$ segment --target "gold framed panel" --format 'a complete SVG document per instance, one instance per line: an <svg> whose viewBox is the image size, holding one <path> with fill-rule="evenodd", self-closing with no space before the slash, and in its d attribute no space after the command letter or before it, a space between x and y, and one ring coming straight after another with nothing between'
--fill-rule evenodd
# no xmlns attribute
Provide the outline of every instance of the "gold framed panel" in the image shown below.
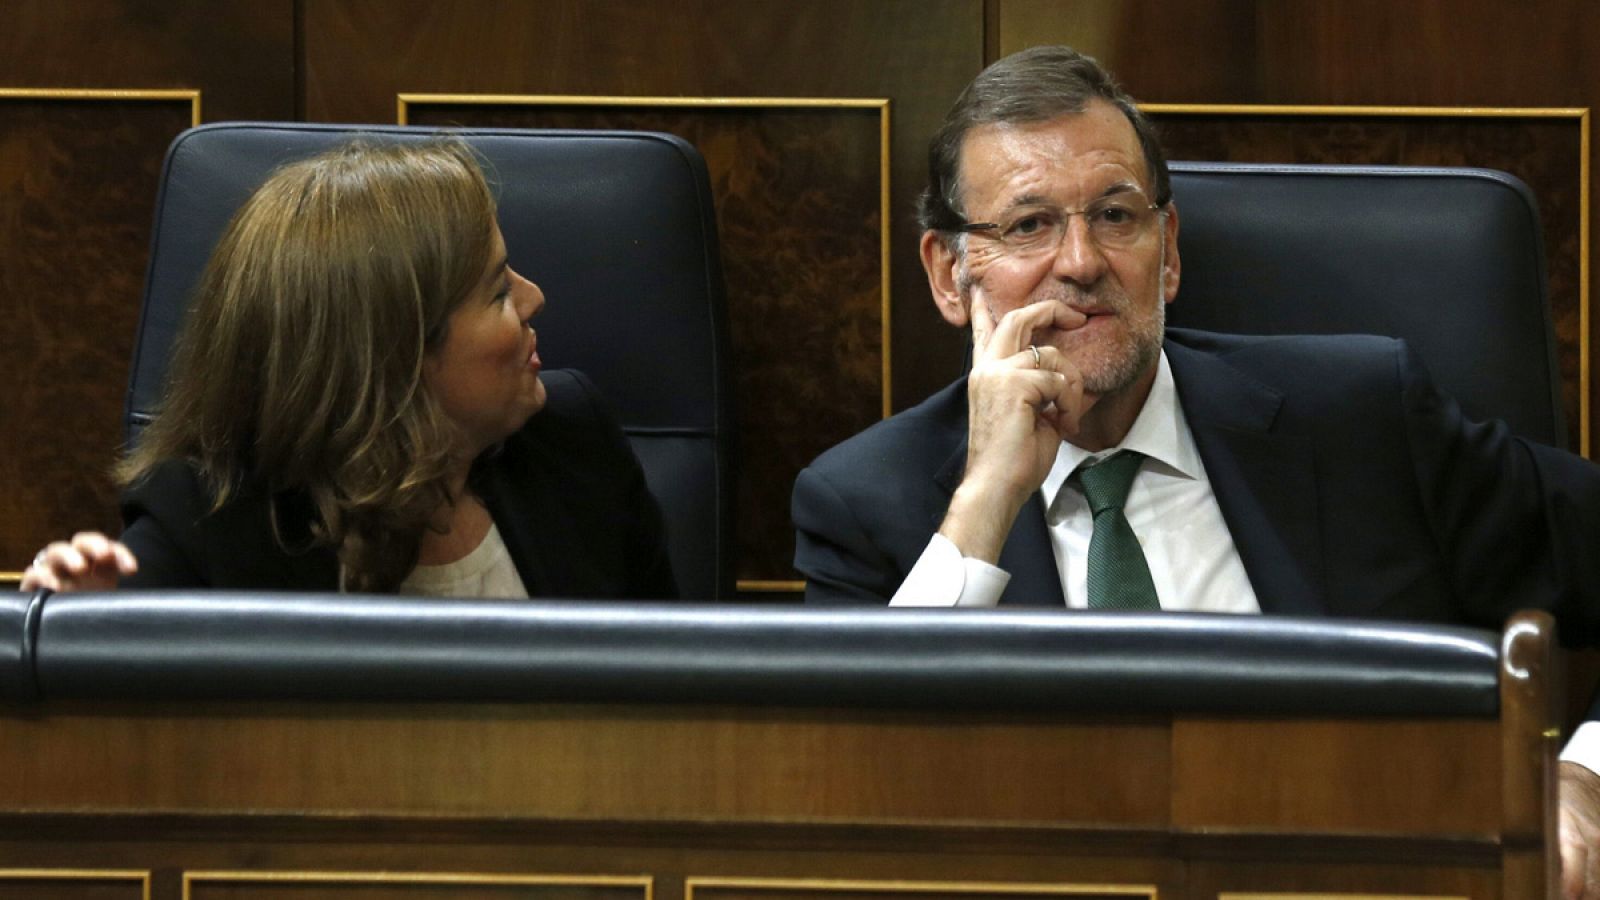
<svg viewBox="0 0 1600 900"><path fill-rule="evenodd" d="M0 87L0 100L15 99L72 101L76 100L99 101L188 101L191 109L191 127L201 125L201 92L197 89L131 89L117 88L95 89L57 88L14 88Z"/></svg>
<svg viewBox="0 0 1600 900"><path fill-rule="evenodd" d="M638 888L640 900L654 900L654 878L646 875L519 874L515 873L271 870L195 870L182 873L181 900L195 900L195 887L210 884L241 885L255 883L266 885L323 885L359 887L377 886L462 888L467 887Z"/></svg>
<svg viewBox="0 0 1600 900"><path fill-rule="evenodd" d="M804 588L801 581L771 576L789 572L793 537L787 518L787 489L803 463L794 461L801 456L808 458L892 412L890 190L890 102L887 98L665 97L400 93L397 97L397 122L412 125L423 110L457 107L509 107L522 109L632 111L648 116L673 112L802 112L850 110L876 114L876 264L873 284L846 284L837 294L856 298L867 291L877 293L877 398L871 414L857 404L861 395L852 391L826 392L833 405L826 409L847 423L822 436L806 430L798 440L780 438L798 427L793 421L780 425L780 412L767 409L774 421L768 447L762 448L762 435L768 435L761 408L741 410L741 418L758 426L746 431L741 443L754 451L742 460L737 533L739 537L737 590L754 593L798 592ZM739 364L739 373L758 384L782 380L784 366L801 372L814 356L787 361L779 351L746 352L751 364ZM718 196L719 228L724 246L724 264L739 255L727 253L729 228L723 196ZM602 127L646 127L652 130L674 130L657 121L643 125L608 122ZM738 308L732 301L735 359L740 355ZM742 397L769 396L767 391L736 391ZM837 315L825 305L793 304L800 311L815 306ZM714 184L718 183L715 158L708 152ZM730 302L742 293L730 285ZM472 128L471 123L449 123Z"/></svg>
<svg viewBox="0 0 1600 900"><path fill-rule="evenodd" d="M129 882L137 884L141 900L151 900L151 872L147 870L17 868L13 869L0 869L0 886L9 881L34 882Z"/></svg>
<svg viewBox="0 0 1600 900"><path fill-rule="evenodd" d="M79 517L99 512L97 527L106 527L106 523L98 520L115 520L115 496L107 481L63 491L64 481L85 471L109 471L111 460L101 442L117 443L121 433L114 437L96 435L53 465L47 463L40 466L24 462L29 468L29 480L60 495L63 500L52 509L50 504L26 503L35 513L26 521L45 520L42 531L32 536L38 544L91 523L80 520L67 523L69 513ZM0 105L21 101L41 101L74 104L81 102L135 102L176 102L186 107L188 127L200 126L200 91L187 88L43 88L0 86ZM22 570L9 570L8 565L17 565L38 546L22 546L16 536L11 536L0 553L0 588L14 588L22 579ZM21 384L18 411L24 423L30 420L30 410L36 399L40 404L60 408L54 401L32 397L28 384ZM81 247L46 254L42 262L69 269L84 252ZM106 360L108 366L112 355L117 358L118 372L126 379L126 355L113 352ZM122 400L123 383L106 392L107 399ZM142 280L142 265L134 268L131 280ZM63 206L78 207L69 197L58 197ZM96 245L89 253L106 253L106 248ZM120 272L120 267L104 267L103 271ZM138 311L138 295L134 295L133 312ZM19 532L30 525L18 524L13 527ZM147 240L139 240L139 248L147 247ZM90 259L89 264L105 263L100 259ZM131 329L125 339L131 341Z"/></svg>
<svg viewBox="0 0 1600 900"><path fill-rule="evenodd" d="M1576 339L1577 449L1582 456L1590 457L1592 428L1590 276L1590 110L1586 108L1461 107L1208 104L1179 104L1143 103L1139 108L1156 118L1159 128L1162 116L1193 116L1281 118L1472 120L1550 120L1571 122L1579 132L1575 151L1578 157L1577 185L1576 286L1574 301L1577 315ZM1532 179L1512 169L1512 173L1528 182L1541 202L1541 214L1550 215L1549 192L1541 194ZM1545 228L1547 269L1552 271L1555 251L1549 244L1551 229ZM1506 166L1495 163L1479 163L1468 160L1447 164ZM1276 159L1288 163L1297 160Z"/></svg>
<svg viewBox="0 0 1600 900"><path fill-rule="evenodd" d="M805 878L690 877L685 879L684 900L712 900L718 891L761 892L774 893L784 892L835 895L878 894L898 898L917 895L1007 897L1118 898L1142 898L1158 900L1158 888L1152 884L1110 884L925 880L921 881ZM733 895L729 900L744 900L744 893Z"/></svg>

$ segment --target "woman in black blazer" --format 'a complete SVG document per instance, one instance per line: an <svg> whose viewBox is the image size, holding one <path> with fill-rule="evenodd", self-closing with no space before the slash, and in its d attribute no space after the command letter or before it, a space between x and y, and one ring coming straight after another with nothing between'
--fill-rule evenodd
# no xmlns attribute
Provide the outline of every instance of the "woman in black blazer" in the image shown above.
<svg viewBox="0 0 1600 900"><path fill-rule="evenodd" d="M177 347L161 411L116 472L125 489L121 540L86 532L44 548L24 575L22 589L104 589L115 586L331 590L482 596L669 596L675 593L659 512L626 441L587 380L575 373L543 373L532 322L545 303L541 290L510 267L489 187L470 148L457 140L419 146L354 144L278 169L234 217L211 258Z"/></svg>

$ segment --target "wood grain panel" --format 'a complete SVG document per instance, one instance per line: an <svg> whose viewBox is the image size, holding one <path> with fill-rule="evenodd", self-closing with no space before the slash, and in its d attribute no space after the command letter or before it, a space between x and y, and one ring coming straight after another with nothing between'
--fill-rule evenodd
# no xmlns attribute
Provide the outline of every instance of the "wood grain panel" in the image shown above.
<svg viewBox="0 0 1600 900"><path fill-rule="evenodd" d="M122 440L122 406L140 300L158 174L167 143L193 121L191 101L0 96L0 302L5 303L9 326L0 331L0 382L6 389L7 426L0 430L0 570L20 570L43 543L83 527L117 531L115 495L108 473Z"/></svg>
<svg viewBox="0 0 1600 900"><path fill-rule="evenodd" d="M105 811L151 809L223 812L313 809L344 814L474 814L547 818L718 821L862 822L904 819L1060 823L1102 821L1140 827L1164 821L1167 807L1167 737L1161 724L1087 725L1001 717L768 711L737 716L711 708L697 714L649 709L583 710L536 706L350 708L335 706L262 705L250 707L145 707L146 713L106 717L60 705L48 718L12 718L7 727L12 764L0 769L0 810Z"/></svg>
<svg viewBox="0 0 1600 900"><path fill-rule="evenodd" d="M651 881L648 877L622 878L505 874L501 873L291 872L186 872L183 881L183 900L361 900L584 900L651 900Z"/></svg>
<svg viewBox="0 0 1600 900"><path fill-rule="evenodd" d="M0 87L48 87L101 88L125 86L200 90L205 94L208 119L295 119L295 0L101 0L7 0L0 8Z"/></svg>
<svg viewBox="0 0 1600 900"><path fill-rule="evenodd" d="M89 869L0 869L0 900L150 900L149 873L134 871L101 871Z"/></svg>
<svg viewBox="0 0 1600 900"><path fill-rule="evenodd" d="M1307 830L1370 834L1390 832L1449 836L1494 834L1499 832L1501 804L1500 736L1493 723L1462 721L1421 723L1400 721L1308 721L1277 724L1268 738L1258 723L1247 719L1186 720L1174 724L1172 816L1177 825L1194 830ZM1392 752L1392 748L1445 737L1445 745L1460 748L1455 754L1415 756Z"/></svg>
<svg viewBox="0 0 1600 900"><path fill-rule="evenodd" d="M1512 5L1496 0L1345 0L1333 6L1319 0L1198 0L1177 4L1161 0L1000 0L1000 56L1039 44L1066 43L1094 56L1117 75L1135 97L1148 102L1342 104L1380 105L1585 106L1595 89L1572 78L1579 68L1596 64L1585 44L1595 25L1587 0L1533 0Z"/></svg>
<svg viewBox="0 0 1600 900"><path fill-rule="evenodd" d="M1279 861L1258 860L1246 865L1238 861L1197 863L1191 868L1193 896L1227 900L1408 900L1455 900L1459 898L1498 900L1502 897L1499 887L1499 872L1492 866L1475 867L1469 866L1449 867L1370 862L1364 865L1330 866L1320 861L1306 860L1298 864Z"/></svg>
<svg viewBox="0 0 1600 900"><path fill-rule="evenodd" d="M485 127L636 129L671 132L692 142L706 159L716 208L728 302L739 441L736 578L744 585L797 578L792 567L794 540L787 509L794 477L816 455L878 421L888 403L883 244L884 107L823 100L798 108L779 101L683 101L683 105L565 104L486 97L472 104L420 97L406 104L408 123ZM545 357L552 366L561 366L561 348L553 344Z"/></svg>

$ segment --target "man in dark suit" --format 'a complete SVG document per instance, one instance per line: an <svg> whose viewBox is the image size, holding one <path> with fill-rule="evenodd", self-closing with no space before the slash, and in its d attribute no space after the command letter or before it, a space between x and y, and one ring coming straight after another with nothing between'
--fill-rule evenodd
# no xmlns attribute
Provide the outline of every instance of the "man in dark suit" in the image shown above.
<svg viewBox="0 0 1600 900"><path fill-rule="evenodd" d="M1066 48L1034 48L994 64L964 90L932 144L920 250L937 306L950 324L972 328L974 351L970 376L819 457L795 482L796 565L807 579L807 601L982 606L998 602L1081 607L1377 616L1471 623L1496 628L1517 608L1552 609L1569 641L1592 644L1600 630L1600 565L1586 546L1600 530L1600 471L1581 459L1516 439L1502 426L1467 423L1400 342L1379 338L1247 338L1165 330L1164 309L1179 290L1178 215L1158 141L1145 117L1095 62ZM1600 887L1600 814L1600 753L1582 748L1588 725L1573 742L1562 765L1563 882L1572 897Z"/></svg>

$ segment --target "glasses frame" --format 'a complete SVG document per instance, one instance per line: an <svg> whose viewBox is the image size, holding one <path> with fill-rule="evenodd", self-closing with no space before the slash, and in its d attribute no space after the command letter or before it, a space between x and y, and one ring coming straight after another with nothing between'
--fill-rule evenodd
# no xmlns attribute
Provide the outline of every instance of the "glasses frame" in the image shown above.
<svg viewBox="0 0 1600 900"><path fill-rule="evenodd" d="M1001 230L1002 224L994 222L963 222L944 230L955 233L966 234L978 234L993 240L1009 253L1017 252L1008 245ZM1069 223L1073 216L1086 216L1100 203L1113 199L1118 195L1114 194L1099 200L1085 208L1077 209L1061 208L1057 210L1061 215L1063 223ZM1142 211L1155 211L1159 218L1169 210L1170 199L1159 202L1147 202L1144 207L1133 206ZM1066 235L1066 224L1055 244L1055 250L1059 248ZM1090 241L1100 248L1107 249L1100 241L1094 239L1091 225L1090 232ZM1148 201L1148 197L1139 190L1139 195ZM1040 251L1038 255L1044 255L1044 251Z"/></svg>

